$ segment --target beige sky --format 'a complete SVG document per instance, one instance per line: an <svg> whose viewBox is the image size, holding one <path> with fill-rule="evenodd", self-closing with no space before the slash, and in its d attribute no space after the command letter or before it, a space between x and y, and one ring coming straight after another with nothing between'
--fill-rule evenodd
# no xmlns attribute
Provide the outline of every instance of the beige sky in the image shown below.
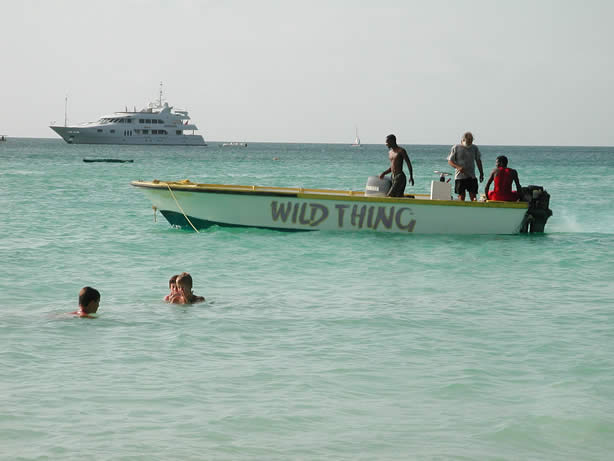
<svg viewBox="0 0 614 461"><path fill-rule="evenodd" d="M0 28L0 92L4 109L0 113L0 133L21 137L56 137L48 127L51 121L64 122L64 95L68 95L69 123L85 122L127 107L140 109L157 96L160 81L164 81L165 95L171 105L188 110L206 140L230 140L296 142L352 142L356 125L364 143L382 143L386 133L395 132L404 144L452 144L464 130L472 130L480 144L573 145L614 145L614 59L613 2L603 1L340 1L76 1L0 1L2 24Z"/></svg>

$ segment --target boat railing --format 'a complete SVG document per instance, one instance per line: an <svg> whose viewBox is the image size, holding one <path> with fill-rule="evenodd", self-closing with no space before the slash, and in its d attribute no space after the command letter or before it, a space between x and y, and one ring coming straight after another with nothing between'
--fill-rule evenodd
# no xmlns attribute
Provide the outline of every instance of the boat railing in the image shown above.
<svg viewBox="0 0 614 461"><path fill-rule="evenodd" d="M329 196L331 195L361 197L365 196L365 191L347 190L306 188L301 186L293 187L269 186L247 185L232 185L220 184L194 183L188 180L166 182L162 181L154 180L152 184L162 184L183 189L219 190L224 191L240 191L285 194L291 195L298 194L303 194ZM423 200L429 199L429 194L411 194L406 198L415 198Z"/></svg>
<svg viewBox="0 0 614 461"><path fill-rule="evenodd" d="M449 206L499 208L527 208L528 204L524 202L496 202L462 201L450 199L434 199L428 194L407 194L403 197L366 196L364 191L327 189L304 188L300 186L294 187L261 186L255 185L237 185L194 183L188 180L176 181L162 181L158 180L148 181L132 181L134 186L147 187L152 185L157 188L168 189L173 191L186 192L208 191L221 193L228 192L243 192L249 194L274 194L280 196L299 196L299 198L315 198L332 199L346 197L350 200L355 197L362 201L380 201L388 199L395 201L406 200L410 203L421 204L432 204Z"/></svg>

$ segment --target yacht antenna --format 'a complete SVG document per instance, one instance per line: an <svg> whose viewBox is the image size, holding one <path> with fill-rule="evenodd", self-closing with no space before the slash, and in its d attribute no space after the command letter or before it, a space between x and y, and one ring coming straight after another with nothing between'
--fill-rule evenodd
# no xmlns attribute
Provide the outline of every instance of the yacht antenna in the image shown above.
<svg viewBox="0 0 614 461"><path fill-rule="evenodd" d="M67 125L67 100L68 98L66 94L65 99L65 128Z"/></svg>
<svg viewBox="0 0 614 461"><path fill-rule="evenodd" d="M159 101L159 105L161 108L162 104L162 96L163 92L162 87L163 87L163 83L161 80L160 84Z"/></svg>

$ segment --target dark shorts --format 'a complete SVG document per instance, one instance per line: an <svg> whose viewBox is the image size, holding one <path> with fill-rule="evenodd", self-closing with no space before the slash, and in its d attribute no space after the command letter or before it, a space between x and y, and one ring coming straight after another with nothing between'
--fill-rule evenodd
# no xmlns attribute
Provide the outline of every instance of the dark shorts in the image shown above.
<svg viewBox="0 0 614 461"><path fill-rule="evenodd" d="M393 197L404 197L404 192L407 182L406 175L402 172L392 176L392 184L386 196Z"/></svg>
<svg viewBox="0 0 614 461"><path fill-rule="evenodd" d="M478 189L478 182L477 178L467 178L455 180L455 193L461 195L465 194L465 192L470 192L468 193L477 195Z"/></svg>

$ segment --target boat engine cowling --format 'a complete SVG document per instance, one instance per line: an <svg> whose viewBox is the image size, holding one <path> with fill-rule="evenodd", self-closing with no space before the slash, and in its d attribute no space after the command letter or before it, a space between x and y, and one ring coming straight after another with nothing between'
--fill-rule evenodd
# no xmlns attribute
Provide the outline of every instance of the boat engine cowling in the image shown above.
<svg viewBox="0 0 614 461"><path fill-rule="evenodd" d="M385 178L381 179L377 176L369 176L367 182L365 189L365 196L386 196L391 187L392 182L389 178Z"/></svg>
<svg viewBox="0 0 614 461"><path fill-rule="evenodd" d="M520 200L528 202L529 206L521 228L521 233L530 233L543 232L548 218L552 216L552 212L549 208L550 195L546 192L542 186L530 185L521 189L520 194Z"/></svg>

